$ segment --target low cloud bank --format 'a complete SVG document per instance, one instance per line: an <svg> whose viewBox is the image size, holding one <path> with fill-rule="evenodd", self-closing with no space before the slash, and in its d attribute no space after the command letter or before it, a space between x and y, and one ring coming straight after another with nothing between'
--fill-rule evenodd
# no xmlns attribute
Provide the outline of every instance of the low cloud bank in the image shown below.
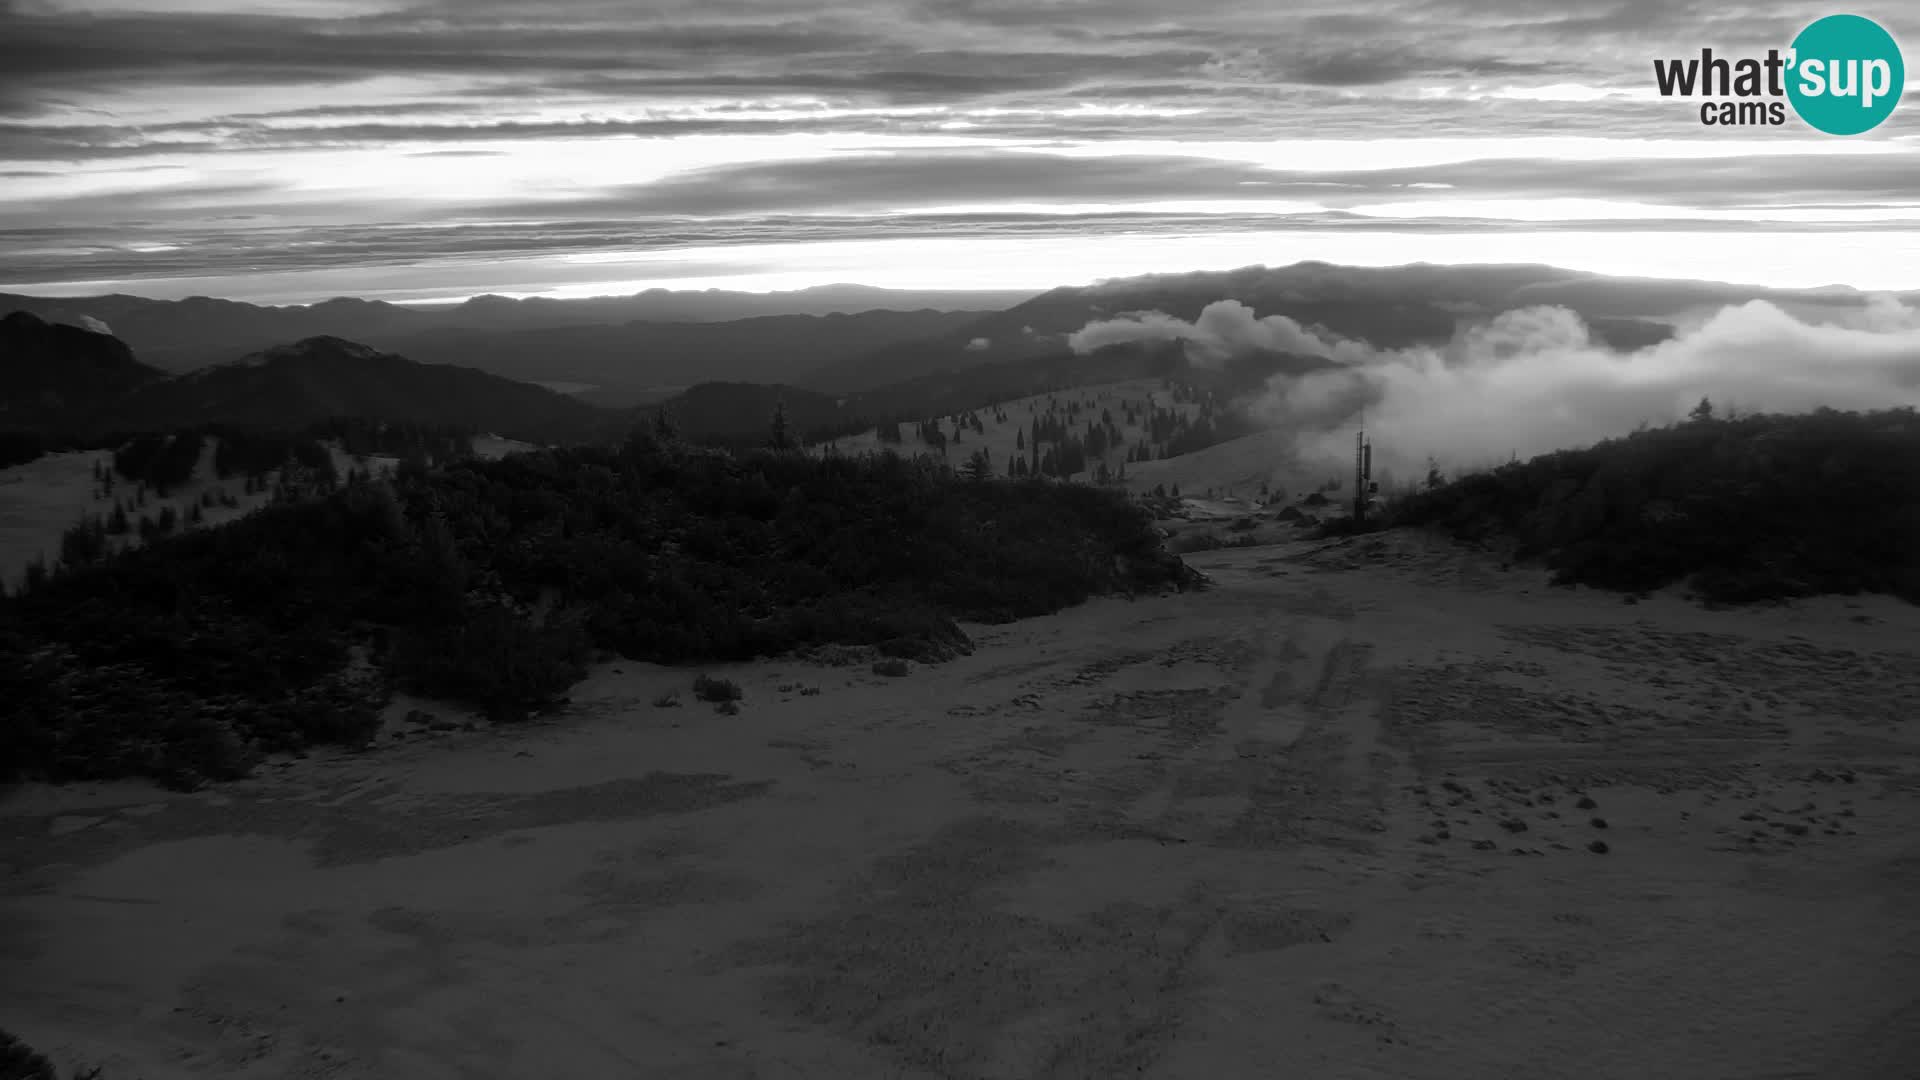
<svg viewBox="0 0 1920 1080"><path fill-rule="evenodd" d="M1212 303L1192 323L1151 311L1090 323L1069 339L1079 352L1129 341L1181 341L1194 363L1210 367L1245 351L1275 350L1329 358L1339 367L1299 378L1280 378L1244 406L1256 419L1298 432L1297 450L1308 459L1350 460L1354 426L1363 421L1374 442L1376 465L1402 477L1422 474L1429 454L1449 469L1491 464L1625 435L1641 422L1660 425L1683 417L1704 395L1721 411L1805 412L1824 406L1848 411L1920 405L1920 310L1880 294L1859 307L1796 315L1764 300L1725 307L1682 328L1673 339L1636 351L1620 352L1597 341L1579 315L1564 307L1525 307L1461 329L1446 346L1383 350L1275 315L1259 317L1237 300Z"/></svg>
<svg viewBox="0 0 1920 1080"><path fill-rule="evenodd" d="M1240 301L1228 299L1209 303L1192 323L1157 311L1131 313L1089 324L1068 337L1070 346L1082 354L1107 346L1137 341L1182 342L1189 358L1198 366L1217 367L1233 356L1262 350L1361 361L1374 350L1363 343L1347 341L1318 328L1308 329L1286 315L1256 316L1252 309Z"/></svg>

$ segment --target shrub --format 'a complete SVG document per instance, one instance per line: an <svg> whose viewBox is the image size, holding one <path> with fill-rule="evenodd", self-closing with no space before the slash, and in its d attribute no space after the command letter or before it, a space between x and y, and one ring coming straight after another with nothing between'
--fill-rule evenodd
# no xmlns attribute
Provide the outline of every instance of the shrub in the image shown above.
<svg viewBox="0 0 1920 1080"><path fill-rule="evenodd" d="M729 679L715 678L703 674L695 678L693 689L697 698L706 702L728 702L740 700L743 696L741 688Z"/></svg>
<svg viewBox="0 0 1920 1080"><path fill-rule="evenodd" d="M5 1030L0 1030L0 1080L58 1080L56 1069L49 1059L35 1051L23 1041Z"/></svg>
<svg viewBox="0 0 1920 1080"><path fill-rule="evenodd" d="M910 667L906 660L897 658L891 658L875 662L871 670L878 675L893 677L899 677L909 675Z"/></svg>
<svg viewBox="0 0 1920 1080"><path fill-rule="evenodd" d="M510 714L550 706L586 673L591 644L581 627L566 622L537 625L508 604L489 602L476 605L467 617L453 623L406 629L395 638L390 666L395 675L414 693L490 708L504 707Z"/></svg>

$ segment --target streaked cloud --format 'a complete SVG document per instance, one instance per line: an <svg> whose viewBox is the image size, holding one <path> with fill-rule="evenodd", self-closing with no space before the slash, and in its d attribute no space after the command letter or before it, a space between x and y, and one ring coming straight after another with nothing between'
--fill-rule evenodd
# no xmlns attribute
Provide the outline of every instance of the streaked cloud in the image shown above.
<svg viewBox="0 0 1920 1080"><path fill-rule="evenodd" d="M1895 240L1920 226L1920 101L1869 136L1835 140L1798 126L1723 130L1701 126L1691 103L1660 99L1650 86L1652 58L1783 45L1810 15L1792 4L1627 0L1554 8L1528 0L1148 3L1143 0L653 0L546 0L536 8L493 0L0 0L0 259L19 285L222 279L223 275L295 273L411 265L422 290L470 273L460 262L682 252L690 281L724 263L759 276L786 272L760 258L717 260L701 251L780 251L797 274L796 249L912 237L1032 243L1187 236L1198 253L1234 231L1301 238L1352 235L1366 252L1379 240L1468 234L1609 236L1638 229L1652 254L1663 236L1753 233L1851 237L1865 263L1893 265ZM1582 251L1546 242L1541 250L1578 263Z"/></svg>

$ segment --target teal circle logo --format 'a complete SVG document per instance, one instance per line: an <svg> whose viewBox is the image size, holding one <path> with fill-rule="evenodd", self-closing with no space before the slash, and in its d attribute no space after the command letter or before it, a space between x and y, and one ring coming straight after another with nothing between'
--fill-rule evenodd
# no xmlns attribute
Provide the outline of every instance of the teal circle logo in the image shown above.
<svg viewBox="0 0 1920 1080"><path fill-rule="evenodd" d="M1849 13L1823 17L1804 28L1792 42L1790 64L1793 69L1786 92L1797 113L1810 126L1832 135L1856 135L1875 128L1892 113L1902 94L1905 78L1904 64L1898 45L1888 32L1872 20Z"/></svg>

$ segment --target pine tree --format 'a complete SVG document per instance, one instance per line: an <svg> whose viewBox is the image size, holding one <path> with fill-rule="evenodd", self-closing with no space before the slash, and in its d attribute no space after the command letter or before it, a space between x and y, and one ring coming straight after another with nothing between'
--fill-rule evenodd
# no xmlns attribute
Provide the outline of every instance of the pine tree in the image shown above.
<svg viewBox="0 0 1920 1080"><path fill-rule="evenodd" d="M793 439L783 402L776 402L770 424L769 447L778 450L784 450L793 448Z"/></svg>

